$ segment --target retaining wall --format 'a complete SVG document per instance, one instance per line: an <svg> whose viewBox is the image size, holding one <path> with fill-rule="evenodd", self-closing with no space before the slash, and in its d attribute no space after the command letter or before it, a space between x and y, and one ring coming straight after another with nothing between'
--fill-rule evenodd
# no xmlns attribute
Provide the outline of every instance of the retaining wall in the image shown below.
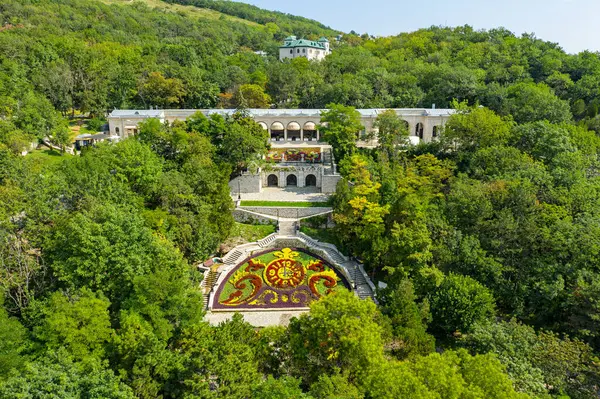
<svg viewBox="0 0 600 399"><path fill-rule="evenodd" d="M237 208L232 212L233 214L234 220L240 223L252 224L275 225L277 224L277 218L268 215L264 215L246 210L247 209Z"/></svg>
<svg viewBox="0 0 600 399"><path fill-rule="evenodd" d="M245 206L237 209L244 210L264 215L268 215L277 218L277 217L286 218L297 218L301 219L325 213L332 211L332 208L328 207L314 207L310 208L288 207L251 207Z"/></svg>
<svg viewBox="0 0 600 399"><path fill-rule="evenodd" d="M233 195L238 194L238 189L240 193L257 193L261 192L262 186L262 182L260 173L256 174L247 174L239 176L235 178L229 182L230 191Z"/></svg>

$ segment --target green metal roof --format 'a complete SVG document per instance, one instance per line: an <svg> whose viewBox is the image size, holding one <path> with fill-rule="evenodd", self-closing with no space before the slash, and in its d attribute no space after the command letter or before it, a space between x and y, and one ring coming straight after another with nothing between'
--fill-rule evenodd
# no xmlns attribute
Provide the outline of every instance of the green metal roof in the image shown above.
<svg viewBox="0 0 600 399"><path fill-rule="evenodd" d="M322 37L317 41L320 42L329 42L329 40L327 38L323 37Z"/></svg>
<svg viewBox="0 0 600 399"><path fill-rule="evenodd" d="M304 47L308 47L315 48L323 50L325 49L325 45L321 42L313 41L303 39L299 39L301 40L288 41L283 45L279 47L282 48L289 48Z"/></svg>

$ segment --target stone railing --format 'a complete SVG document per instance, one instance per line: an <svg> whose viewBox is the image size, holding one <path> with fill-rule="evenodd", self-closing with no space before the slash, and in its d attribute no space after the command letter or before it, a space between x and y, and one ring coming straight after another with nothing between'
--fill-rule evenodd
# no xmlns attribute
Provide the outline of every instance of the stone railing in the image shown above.
<svg viewBox="0 0 600 399"><path fill-rule="evenodd" d="M303 248L308 250L316 255L321 257L334 266L337 271L349 282L357 295L364 299L368 297L376 302L376 288L366 273L362 264L349 259L340 252L335 245L319 241L299 232L294 236L282 236L278 233L271 234L257 242L242 245L235 248L226 255L223 259L225 266L220 272L219 278L215 282L213 287L218 287L223 284L225 279L231 270L237 266L242 261L254 255L255 253L267 250L271 248ZM214 289L212 289L209 301L209 308L212 308L214 297Z"/></svg>

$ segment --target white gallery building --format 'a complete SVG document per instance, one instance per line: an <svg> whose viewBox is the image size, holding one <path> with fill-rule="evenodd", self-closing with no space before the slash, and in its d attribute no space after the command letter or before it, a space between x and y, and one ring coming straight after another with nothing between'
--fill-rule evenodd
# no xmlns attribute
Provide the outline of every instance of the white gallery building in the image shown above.
<svg viewBox="0 0 600 399"><path fill-rule="evenodd" d="M267 166L255 174L249 172L231 182L232 193L259 193L266 187L311 187L323 193L333 193L340 178L336 170L329 143L323 142L319 128L322 109L248 109L248 114L270 134L271 149L267 158ZM108 117L110 135L126 138L136 134L140 122L154 117L163 123L186 119L198 111L209 117L212 114L231 115L236 111L232 109L202 109L200 110L114 110ZM449 118L455 111L451 109L394 109L398 116L404 120L410 133L410 139L413 144L433 141ZM374 124L378 115L388 109L359 109L363 130L356 133L358 147L374 147L378 145Z"/></svg>

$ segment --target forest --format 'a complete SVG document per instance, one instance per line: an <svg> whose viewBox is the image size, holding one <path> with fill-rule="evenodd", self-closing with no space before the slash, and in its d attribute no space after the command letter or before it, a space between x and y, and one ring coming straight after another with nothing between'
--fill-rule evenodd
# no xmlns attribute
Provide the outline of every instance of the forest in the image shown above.
<svg viewBox="0 0 600 399"><path fill-rule="evenodd" d="M470 27L431 27L386 38L338 32L312 20L227 1L181 0L156 7L157 2L105 0L3 0L0 9L0 398L339 398L598 398L600 387L600 54L594 53L567 54L556 44L501 28L478 32ZM266 134L243 110L251 107L324 108L322 132L332 147L343 178L333 199L335 228L313 228L313 234L363 261L371 277L388 285L378 292L379 305L343 291L322 299L287 327L254 329L239 317L215 327L205 321L196 263L214 255L235 230L228 180L242 169L260 162L268 148ZM99 145L76 156L21 151L47 137L57 143L69 143L75 125L97 130L113 108L238 108L230 117L197 115L169 126L150 119L141 126L138 135L113 145ZM355 133L362 129L355 108L432 107L457 109L435 143L409 146L407 130L394 112L382 112L377 119L379 147L371 149L356 148ZM291 34L312 39L327 36L334 52L320 63L300 59L278 62L277 47Z"/></svg>

